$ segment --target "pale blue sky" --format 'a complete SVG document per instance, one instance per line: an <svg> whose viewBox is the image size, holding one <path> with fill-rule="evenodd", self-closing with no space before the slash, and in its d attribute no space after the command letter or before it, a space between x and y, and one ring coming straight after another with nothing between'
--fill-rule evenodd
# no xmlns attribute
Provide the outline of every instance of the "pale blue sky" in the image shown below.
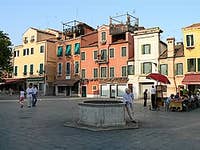
<svg viewBox="0 0 200 150"><path fill-rule="evenodd" d="M139 22L140 26L149 27L160 27L164 31L161 36L161 38L165 43L167 37L175 37L177 41L182 41L182 33L181 29L186 26L196 23L200 22L200 1L198 0L72 0L5 0L0 0L0 29L9 34L10 39L14 45L18 45L22 43L22 35L28 27L33 27L41 29L51 28L59 30L62 30L62 22L67 22L73 20L78 20L84 22L92 27L96 28L96 26L109 23L109 16L115 16L118 14L124 14L129 11L134 16L139 18Z"/></svg>

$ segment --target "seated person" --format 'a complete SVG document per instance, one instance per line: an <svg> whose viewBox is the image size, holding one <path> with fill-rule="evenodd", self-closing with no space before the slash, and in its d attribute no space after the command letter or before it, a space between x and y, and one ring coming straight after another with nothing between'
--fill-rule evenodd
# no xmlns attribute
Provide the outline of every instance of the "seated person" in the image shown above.
<svg viewBox="0 0 200 150"><path fill-rule="evenodd" d="M175 100L179 100L180 96L179 98L179 93L177 92L178 93L174 96Z"/></svg>

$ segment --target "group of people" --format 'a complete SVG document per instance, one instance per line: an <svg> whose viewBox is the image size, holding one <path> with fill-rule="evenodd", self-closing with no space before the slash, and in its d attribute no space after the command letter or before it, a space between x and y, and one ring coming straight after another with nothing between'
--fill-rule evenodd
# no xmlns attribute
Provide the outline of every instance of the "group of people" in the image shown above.
<svg viewBox="0 0 200 150"><path fill-rule="evenodd" d="M26 92L22 87L20 90L20 100L19 98L20 107L23 108L24 106L25 94L27 99L28 108L35 107L37 102L37 97L38 91L37 86L32 84L33 83L30 83L27 89L26 88Z"/></svg>

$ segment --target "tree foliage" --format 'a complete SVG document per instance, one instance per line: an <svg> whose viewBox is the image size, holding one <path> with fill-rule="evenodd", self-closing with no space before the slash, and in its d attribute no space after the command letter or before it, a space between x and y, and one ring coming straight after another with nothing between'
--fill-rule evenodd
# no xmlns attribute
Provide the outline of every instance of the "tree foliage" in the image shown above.
<svg viewBox="0 0 200 150"><path fill-rule="evenodd" d="M12 70L12 65L11 61L12 57L12 47L11 49L12 44L9 37L8 38L8 34L7 34L2 31L0 31L0 80L1 78L3 73L8 72L6 73L10 73Z"/></svg>

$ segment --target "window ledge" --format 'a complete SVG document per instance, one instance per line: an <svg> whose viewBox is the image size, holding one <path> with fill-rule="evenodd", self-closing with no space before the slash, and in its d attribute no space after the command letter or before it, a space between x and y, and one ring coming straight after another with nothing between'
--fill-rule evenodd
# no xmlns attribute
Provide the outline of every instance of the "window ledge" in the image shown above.
<svg viewBox="0 0 200 150"><path fill-rule="evenodd" d="M186 49L194 49L196 47L192 46L186 46Z"/></svg>

